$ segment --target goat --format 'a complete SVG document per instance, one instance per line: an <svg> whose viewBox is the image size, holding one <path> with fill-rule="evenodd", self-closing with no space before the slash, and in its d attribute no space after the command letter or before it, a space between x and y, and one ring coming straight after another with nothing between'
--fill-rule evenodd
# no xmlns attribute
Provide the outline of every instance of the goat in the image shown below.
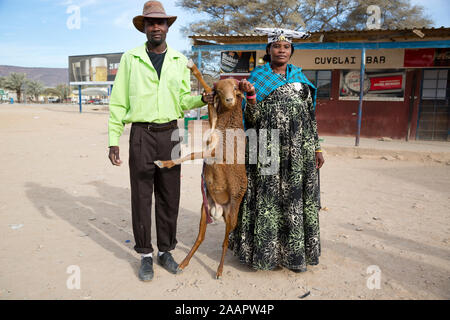
<svg viewBox="0 0 450 320"><path fill-rule="evenodd" d="M245 159L241 159L245 152L245 135L243 125L241 104L243 96L235 79L225 79L219 81L215 86L214 105L208 104L209 120L212 132L207 142L208 150L190 154L180 159L164 161L155 161L156 166L170 168L187 160L204 159L203 176L207 191L202 204L199 231L196 241L188 254L178 267L182 270L189 264L190 260L204 239L207 225L209 206L213 218L217 220L223 218L226 225L225 238L223 242L221 260L216 275L217 280L222 277L223 267L225 255L228 248L228 239L230 232L235 229L240 205L247 188L247 179L245 165ZM223 162L215 157L223 150L228 150L227 145L232 147L231 159L227 158L228 154L222 152ZM234 132L231 138L229 137L230 129ZM234 143L237 136L238 142Z"/></svg>

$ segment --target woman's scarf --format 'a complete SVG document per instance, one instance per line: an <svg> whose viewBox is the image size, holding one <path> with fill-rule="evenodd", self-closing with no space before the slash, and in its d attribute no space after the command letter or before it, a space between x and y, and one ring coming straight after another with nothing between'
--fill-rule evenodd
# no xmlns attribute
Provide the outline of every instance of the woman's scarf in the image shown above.
<svg viewBox="0 0 450 320"><path fill-rule="evenodd" d="M274 73L271 68L269 63L264 64L266 65L256 67L247 80L254 85L256 91L258 103L265 99L269 95L280 86L290 83L295 83L297 82L304 83L310 86L313 91L313 103L315 109L316 103L317 91L315 86L310 82L302 72L302 69L291 64L287 64L286 76L285 78L281 75Z"/></svg>

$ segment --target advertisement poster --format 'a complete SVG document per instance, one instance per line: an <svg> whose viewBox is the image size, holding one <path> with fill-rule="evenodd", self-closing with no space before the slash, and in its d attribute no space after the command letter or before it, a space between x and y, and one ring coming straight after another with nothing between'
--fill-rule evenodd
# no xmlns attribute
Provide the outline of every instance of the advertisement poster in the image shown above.
<svg viewBox="0 0 450 320"><path fill-rule="evenodd" d="M69 56L69 81L71 85L86 84L111 84L113 83L119 66L122 53L116 53L112 54L89 55L79 56Z"/></svg>
<svg viewBox="0 0 450 320"><path fill-rule="evenodd" d="M255 68L256 64L256 51L249 52L243 51L226 51L221 53L221 58L220 63L221 73L242 73L247 74L251 72Z"/></svg>
<svg viewBox="0 0 450 320"><path fill-rule="evenodd" d="M404 94L404 83L405 75L403 71L387 70L383 70L369 71L371 70L365 72L364 87L364 96L369 97L398 98L403 98ZM353 70L341 70L340 93L340 97L359 97L360 93L360 72Z"/></svg>

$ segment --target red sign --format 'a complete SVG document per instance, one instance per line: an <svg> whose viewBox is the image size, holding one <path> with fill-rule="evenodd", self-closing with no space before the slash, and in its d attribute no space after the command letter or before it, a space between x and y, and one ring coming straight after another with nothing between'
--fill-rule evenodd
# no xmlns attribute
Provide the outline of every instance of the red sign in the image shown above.
<svg viewBox="0 0 450 320"><path fill-rule="evenodd" d="M371 91L378 91L402 89L403 87L403 78L402 74L397 76L373 77L370 78L371 85L370 90Z"/></svg>
<svg viewBox="0 0 450 320"><path fill-rule="evenodd" d="M446 48L439 49L435 49L405 49L404 67L446 67L450 66L450 49Z"/></svg>
<svg viewBox="0 0 450 320"><path fill-rule="evenodd" d="M404 66L407 67L430 67L434 66L435 53L435 49L406 49L405 52Z"/></svg>

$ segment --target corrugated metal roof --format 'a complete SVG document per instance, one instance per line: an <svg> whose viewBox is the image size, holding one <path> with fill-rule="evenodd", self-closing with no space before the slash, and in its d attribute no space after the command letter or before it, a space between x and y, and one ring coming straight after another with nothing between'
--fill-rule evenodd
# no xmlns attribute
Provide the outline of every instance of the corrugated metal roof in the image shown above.
<svg viewBox="0 0 450 320"><path fill-rule="evenodd" d="M393 29L367 30L335 30L311 32L311 37L305 40L295 39L292 42L345 42L356 41L363 42L392 41L437 40L446 40L450 39L450 28L444 27L438 28L415 28ZM188 37L194 40L194 45L229 44L248 43L263 43L267 41L267 36L255 33L236 33L234 34L196 34ZM415 29L420 31L415 33Z"/></svg>

